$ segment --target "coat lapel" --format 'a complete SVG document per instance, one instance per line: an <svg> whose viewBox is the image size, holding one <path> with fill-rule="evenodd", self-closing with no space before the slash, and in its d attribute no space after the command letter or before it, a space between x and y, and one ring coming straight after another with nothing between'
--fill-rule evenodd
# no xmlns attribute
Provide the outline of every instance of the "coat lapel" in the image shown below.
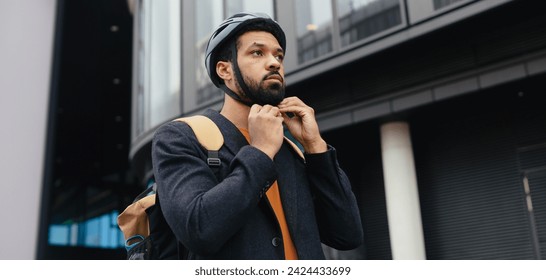
<svg viewBox="0 0 546 280"><path fill-rule="evenodd" d="M296 230L299 223L297 219L298 215L297 211L298 209L299 186L297 183L299 177L304 174L297 174L296 170L301 170L301 168L297 167L298 162L291 150L292 148L289 143L284 142L279 152L275 158L275 162L282 166L277 183L278 183L280 195L287 224L293 240L298 240L297 235L298 231Z"/></svg>

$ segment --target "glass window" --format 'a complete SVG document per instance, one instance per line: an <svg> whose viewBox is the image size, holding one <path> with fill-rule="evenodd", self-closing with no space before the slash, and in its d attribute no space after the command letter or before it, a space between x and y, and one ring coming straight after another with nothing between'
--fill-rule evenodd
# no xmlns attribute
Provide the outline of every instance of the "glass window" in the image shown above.
<svg viewBox="0 0 546 280"><path fill-rule="evenodd" d="M214 86L210 80L204 65L204 55L209 36L216 26L220 24L224 18L223 15L223 0L200 0L196 2L195 31L196 37L195 49L196 77L196 88L197 90L194 102L195 102L195 108L211 101L217 100L223 96L221 91Z"/></svg>
<svg viewBox="0 0 546 280"><path fill-rule="evenodd" d="M462 0L434 0L433 2L434 6L434 10L442 9L443 8L453 4L457 2L459 2Z"/></svg>
<svg viewBox="0 0 546 280"><path fill-rule="evenodd" d="M402 24L402 12L400 0L337 0L337 9L339 21L339 26L342 46L346 46L353 43L383 32Z"/></svg>
<svg viewBox="0 0 546 280"><path fill-rule="evenodd" d="M52 224L49 228L49 245L66 246L76 246L102 248L120 248L124 247L124 237L117 224L118 211L114 210L101 216L89 219L82 222L68 222L64 224Z"/></svg>
<svg viewBox="0 0 546 280"><path fill-rule="evenodd" d="M137 138L163 122L172 118L180 113L180 88L181 84L180 49L180 2L176 0L157 1L143 0L138 2L137 19L135 23L137 26L135 51L136 55L135 65L136 69L136 97L135 112L136 124L133 139Z"/></svg>
<svg viewBox="0 0 546 280"><path fill-rule="evenodd" d="M471 0L407 0L408 15L411 23L414 23L430 18L439 14L458 7L470 2L474 2Z"/></svg>
<svg viewBox="0 0 546 280"><path fill-rule="evenodd" d="M236 13L241 12L260 12L265 13L274 18L274 14L273 1L271 0L226 0L227 10L227 15L228 17Z"/></svg>
<svg viewBox="0 0 546 280"><path fill-rule="evenodd" d="M137 42L135 48L136 53L137 51L137 58L135 64L136 69L137 73L136 82L136 114L135 112L136 119L136 130L135 135L131 135L135 138L140 135L144 132L145 124L144 96L145 88L145 40L146 42L145 33L145 7L142 0L138 3L138 15L136 16L137 20L135 23L137 26Z"/></svg>
<svg viewBox="0 0 546 280"><path fill-rule="evenodd" d="M149 92L150 98L150 128L160 124L165 121L177 116L180 112L180 88L181 84L180 49L180 1L176 0L170 0L166 1L149 1L154 3L151 10L150 51L149 55L150 71L150 88Z"/></svg>
<svg viewBox="0 0 546 280"><path fill-rule="evenodd" d="M301 63L314 59L329 53L333 51L332 36L332 9L330 0L300 0L295 2L295 7L297 16L296 19L297 44L298 56L298 62Z"/></svg>

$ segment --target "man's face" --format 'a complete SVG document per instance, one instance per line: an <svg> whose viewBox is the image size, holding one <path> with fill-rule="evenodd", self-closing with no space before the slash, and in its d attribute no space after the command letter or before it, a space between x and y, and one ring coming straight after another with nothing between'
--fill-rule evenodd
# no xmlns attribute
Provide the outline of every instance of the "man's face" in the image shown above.
<svg viewBox="0 0 546 280"><path fill-rule="evenodd" d="M273 105L277 105L284 99L285 93L284 70L283 64L284 52L275 37L271 33L260 31L253 31L245 33L239 37L238 52L237 58L240 71L243 78L248 87L249 92L244 93L239 84L236 85L240 93L243 93L243 98L249 99L254 103L262 105L268 104Z"/></svg>

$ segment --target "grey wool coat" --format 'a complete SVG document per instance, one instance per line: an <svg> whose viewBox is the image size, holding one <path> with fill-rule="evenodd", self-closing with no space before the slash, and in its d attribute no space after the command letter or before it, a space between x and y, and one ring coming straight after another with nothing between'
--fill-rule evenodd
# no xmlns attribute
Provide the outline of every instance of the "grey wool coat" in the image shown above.
<svg viewBox="0 0 546 280"><path fill-rule="evenodd" d="M338 164L335 149L329 145L327 152L318 154L305 154L305 161L285 142L273 161L264 153L250 145L240 131L228 120L216 111L210 109L203 113L218 125L224 137L224 144L218 153L222 165L214 171L206 163L206 150L200 146L191 128L184 122L169 122L156 129L152 143L152 155L154 176L158 186L159 199L165 218L179 241L189 249L189 259L284 259L281 230L265 193L272 183L277 180L289 230L300 259L325 259L321 243L340 250L354 249L363 242L363 232L358 208L349 180Z"/></svg>

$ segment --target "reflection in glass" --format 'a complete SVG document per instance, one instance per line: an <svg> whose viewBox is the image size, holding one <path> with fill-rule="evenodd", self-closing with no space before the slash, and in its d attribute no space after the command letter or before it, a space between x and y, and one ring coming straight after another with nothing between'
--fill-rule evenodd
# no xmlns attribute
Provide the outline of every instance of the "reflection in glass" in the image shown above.
<svg viewBox="0 0 546 280"><path fill-rule="evenodd" d="M274 18L273 5L273 0L226 0L227 10L227 17L235 14L241 12L260 12L265 13Z"/></svg>
<svg viewBox="0 0 546 280"><path fill-rule="evenodd" d="M149 128L154 127L176 116L180 113L180 90L181 82L180 77L181 73L180 56L180 2L176 0L160 1L155 1L149 0L151 6L150 13L149 45L150 49L147 55L149 66L148 72L149 98Z"/></svg>
<svg viewBox="0 0 546 280"><path fill-rule="evenodd" d="M195 47L196 61L196 87L197 89L195 102L197 106L212 100L217 99L222 96L222 92L213 85L209 78L204 65L204 58L206 46L209 37L214 28L222 22L223 18L223 0L201 0L196 2L196 13L195 20L196 43Z"/></svg>
<svg viewBox="0 0 546 280"><path fill-rule="evenodd" d="M337 0L339 23L340 27L341 45L346 46L357 41L364 39L401 24L402 20L400 0Z"/></svg>
<svg viewBox="0 0 546 280"><path fill-rule="evenodd" d="M311 60L329 53L333 50L332 39L332 9L330 0L300 0L295 1L296 17L297 46L298 54L298 62L301 63Z"/></svg>
<svg viewBox="0 0 546 280"><path fill-rule="evenodd" d="M145 33L145 7L142 3L142 1L139 1L139 6L137 19L136 23L138 32L137 35L136 51L137 53L137 61L135 62L137 71L136 92L137 97L136 100L136 132L134 136L139 136L144 132L145 126L144 94L145 86L144 88L145 78Z"/></svg>
<svg viewBox="0 0 546 280"><path fill-rule="evenodd" d="M445 7L457 2L459 2L462 0L434 0L433 2L434 6L434 10L437 10Z"/></svg>
<svg viewBox="0 0 546 280"><path fill-rule="evenodd" d="M49 226L48 239L48 244L58 246L86 247L95 248L124 248L125 241L122 233L117 226L117 217L119 213L116 209L114 211L92 218L79 222L73 221L69 221L62 224L52 224Z"/></svg>
<svg viewBox="0 0 546 280"><path fill-rule="evenodd" d="M135 23L137 29L135 47L136 56L135 63L135 87L135 130L132 137L137 138L147 133L149 129L179 114L180 94L180 2L176 0L160 1L142 0L138 2L137 19Z"/></svg>

